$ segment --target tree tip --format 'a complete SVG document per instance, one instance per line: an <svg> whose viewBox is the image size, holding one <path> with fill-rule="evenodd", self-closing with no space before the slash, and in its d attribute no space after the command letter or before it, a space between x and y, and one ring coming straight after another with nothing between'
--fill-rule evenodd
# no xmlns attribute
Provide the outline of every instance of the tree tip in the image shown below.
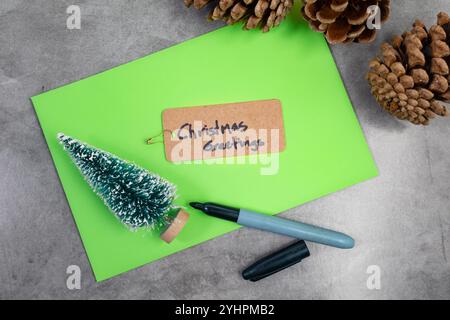
<svg viewBox="0 0 450 320"><path fill-rule="evenodd" d="M66 146L71 143L74 139L73 139L69 136L68 136L63 133L58 133L57 136L58 141L63 145Z"/></svg>

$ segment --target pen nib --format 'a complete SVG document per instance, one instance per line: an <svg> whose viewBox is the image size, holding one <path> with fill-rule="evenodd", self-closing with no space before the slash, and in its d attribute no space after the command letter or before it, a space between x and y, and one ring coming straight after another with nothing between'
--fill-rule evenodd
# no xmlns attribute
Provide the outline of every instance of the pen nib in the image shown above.
<svg viewBox="0 0 450 320"><path fill-rule="evenodd" d="M190 205L192 207L199 210L202 210L204 206L203 205L202 203L196 202L191 202Z"/></svg>

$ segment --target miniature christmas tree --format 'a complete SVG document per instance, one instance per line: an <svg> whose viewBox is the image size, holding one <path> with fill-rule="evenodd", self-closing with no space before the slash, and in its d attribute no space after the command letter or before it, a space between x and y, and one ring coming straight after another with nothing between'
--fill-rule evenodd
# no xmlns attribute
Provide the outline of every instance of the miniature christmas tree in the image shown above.
<svg viewBox="0 0 450 320"><path fill-rule="evenodd" d="M57 137L91 187L104 201L109 208L122 223L132 229L143 227L162 229L175 220L176 234L180 231L187 219L187 213L179 209L177 217L173 217L173 213L177 207L172 203L176 196L176 187L172 184L159 176L139 167L132 163L123 160L114 155L91 146L87 144L60 133ZM169 243L173 238L166 239L162 238ZM170 226L165 231L173 231ZM181 223L176 218L184 219Z"/></svg>

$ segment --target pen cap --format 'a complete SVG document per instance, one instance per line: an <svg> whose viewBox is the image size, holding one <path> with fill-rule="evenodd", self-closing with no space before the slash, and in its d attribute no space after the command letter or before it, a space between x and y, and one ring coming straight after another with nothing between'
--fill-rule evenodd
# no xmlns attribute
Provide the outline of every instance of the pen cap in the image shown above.
<svg viewBox="0 0 450 320"><path fill-rule="evenodd" d="M252 281L257 281L282 270L299 262L310 255L308 248L303 240L299 240L282 249L262 258L244 270L242 273L244 279Z"/></svg>

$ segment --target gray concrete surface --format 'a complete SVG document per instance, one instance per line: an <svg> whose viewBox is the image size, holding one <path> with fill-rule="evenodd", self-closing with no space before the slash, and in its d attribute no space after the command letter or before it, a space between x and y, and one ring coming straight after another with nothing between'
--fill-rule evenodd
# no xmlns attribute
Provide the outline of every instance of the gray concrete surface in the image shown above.
<svg viewBox="0 0 450 320"><path fill-rule="evenodd" d="M393 0L394 18L387 23L375 43L367 46L354 45L334 47L333 53L380 171L380 177L283 213L284 216L348 231L357 241L357 248L347 251L311 244L312 256L299 265L258 283L242 281L239 271L264 253L283 246L291 241L286 238L253 230L243 229L101 283L95 281L29 97L41 92L72 82L204 33L221 25L206 23L203 13L185 9L181 0L137 0L133 1L87 0L0 0L0 298L60 298L69 299L92 298L133 298L156 299L169 298L286 299L360 299L450 298L450 118L436 120L429 128L418 127L396 121L377 106L370 94L364 78L367 62L374 56L381 41L409 27L415 17L423 17L427 23L433 23L437 11L450 10L449 0ZM82 28L77 31L66 30L66 7L77 3L82 9ZM66 286L66 267L73 264L79 265L82 272L81 290L69 291ZM366 285L367 267L376 264L381 270L381 290L369 290Z"/></svg>

